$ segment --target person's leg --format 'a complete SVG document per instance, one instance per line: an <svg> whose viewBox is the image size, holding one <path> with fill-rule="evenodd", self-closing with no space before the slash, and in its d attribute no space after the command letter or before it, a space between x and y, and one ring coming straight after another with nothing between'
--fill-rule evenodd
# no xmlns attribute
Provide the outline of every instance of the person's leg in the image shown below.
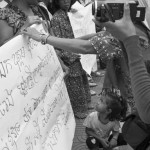
<svg viewBox="0 0 150 150"><path fill-rule="evenodd" d="M87 138L86 143L89 149L91 150L95 150L101 148L103 148L102 144L94 137L91 136Z"/></svg>

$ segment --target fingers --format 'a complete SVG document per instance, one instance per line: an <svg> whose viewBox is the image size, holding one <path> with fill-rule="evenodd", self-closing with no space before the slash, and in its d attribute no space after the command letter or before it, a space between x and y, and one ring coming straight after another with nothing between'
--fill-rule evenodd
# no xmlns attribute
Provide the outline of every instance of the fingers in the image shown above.
<svg viewBox="0 0 150 150"><path fill-rule="evenodd" d="M92 19L93 23L94 22L98 27L100 23L98 23L100 22L95 19Z"/></svg>
<svg viewBox="0 0 150 150"><path fill-rule="evenodd" d="M35 28L32 28L28 27L28 28L21 30L21 32L19 33L30 36L32 32L32 30Z"/></svg>
<svg viewBox="0 0 150 150"><path fill-rule="evenodd" d="M101 28L105 26L102 26L105 24L101 23L100 22L97 17L96 19L92 19L92 20L95 24L97 26Z"/></svg>
<svg viewBox="0 0 150 150"><path fill-rule="evenodd" d="M25 30L21 30L20 33L20 34L29 35L28 31L26 30L28 29L23 29Z"/></svg>
<svg viewBox="0 0 150 150"><path fill-rule="evenodd" d="M38 24L42 23L42 21L37 19L38 20L34 20L33 24L37 23Z"/></svg>
<svg viewBox="0 0 150 150"><path fill-rule="evenodd" d="M28 21L27 19L28 25L29 26L30 26L34 24L38 24L42 23L42 20L37 16L28 16Z"/></svg>
<svg viewBox="0 0 150 150"><path fill-rule="evenodd" d="M37 16L28 16L28 19L37 20L42 20Z"/></svg>
<svg viewBox="0 0 150 150"><path fill-rule="evenodd" d="M93 22L99 27L103 28L104 27L109 28L113 28L115 26L113 22L109 21L104 23L100 23L98 20L94 19L93 18Z"/></svg>
<svg viewBox="0 0 150 150"><path fill-rule="evenodd" d="M32 19L33 23L42 23L43 21L38 17L36 17Z"/></svg>
<svg viewBox="0 0 150 150"><path fill-rule="evenodd" d="M109 31L111 34L112 32L110 31L115 30L116 30L117 26L117 24L113 22L109 21L105 23L103 23L104 25L102 26L105 26L108 32Z"/></svg>

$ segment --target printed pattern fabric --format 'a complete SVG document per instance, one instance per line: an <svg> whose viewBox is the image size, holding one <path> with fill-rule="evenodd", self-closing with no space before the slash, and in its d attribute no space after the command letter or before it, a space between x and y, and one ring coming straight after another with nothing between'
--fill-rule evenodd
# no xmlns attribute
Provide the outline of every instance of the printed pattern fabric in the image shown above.
<svg viewBox="0 0 150 150"><path fill-rule="evenodd" d="M121 43L116 39L109 33L106 31L101 31L98 35L98 36L92 38L90 41L96 51L100 56L103 63L108 65L107 66L104 80L103 89L112 89L112 88L120 90L122 97L126 99L129 105L133 108L135 105L131 88L131 83L130 79L129 70L128 66L127 57L123 44Z"/></svg>
<svg viewBox="0 0 150 150"><path fill-rule="evenodd" d="M69 52L68 52L64 50L60 50L61 52L60 56L66 66L68 66L70 70L69 69L69 74L66 80L66 84L68 91L70 99L75 116L79 118L84 118L87 116L88 110L88 103L91 102L91 98L89 86L86 73L83 69L80 60L80 56L76 54ZM58 10L54 15L51 21L52 28L53 32L56 37L65 38L74 38L73 30L72 29L69 18L67 14L67 13L62 10Z"/></svg>
<svg viewBox="0 0 150 150"><path fill-rule="evenodd" d="M128 61L127 54L124 47L123 43L120 42L113 37L112 38L111 34L106 31L101 31L98 35L98 36L92 38L90 41L96 51L100 56L103 63L107 65L106 72L104 80L103 89L108 88L106 89L110 88L119 89L123 98L125 98L132 109L136 108L135 107L135 103L132 91L131 85L130 74L129 75ZM148 73L150 73L150 44L149 40L143 40L146 38L139 38L139 46L141 46L141 51L142 49L143 56Z"/></svg>
<svg viewBox="0 0 150 150"><path fill-rule="evenodd" d="M23 26L27 19L27 16L16 6L14 6L10 4L5 7L6 8L0 9L0 20L5 20L8 24L9 26L13 28L14 35L18 32L21 27ZM39 16L40 18L41 16L41 15L38 11L38 7L31 5L33 6L30 6L34 14Z"/></svg>

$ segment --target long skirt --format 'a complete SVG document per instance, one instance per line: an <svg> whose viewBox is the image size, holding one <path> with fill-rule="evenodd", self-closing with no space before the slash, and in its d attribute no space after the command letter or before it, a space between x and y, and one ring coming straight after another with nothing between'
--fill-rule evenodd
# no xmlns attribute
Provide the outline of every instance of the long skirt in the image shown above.
<svg viewBox="0 0 150 150"><path fill-rule="evenodd" d="M80 61L76 61L74 64L69 66L70 70L70 72L67 78L66 79L66 84L71 103L75 117L82 119L86 117L88 113L88 103L92 102L91 101L90 89L86 73L83 69L81 65Z"/></svg>

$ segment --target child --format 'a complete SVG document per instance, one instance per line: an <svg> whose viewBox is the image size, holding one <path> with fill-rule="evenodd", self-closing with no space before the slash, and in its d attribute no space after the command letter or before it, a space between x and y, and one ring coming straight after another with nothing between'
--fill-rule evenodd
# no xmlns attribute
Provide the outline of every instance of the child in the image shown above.
<svg viewBox="0 0 150 150"><path fill-rule="evenodd" d="M101 94L100 100L98 102L96 106L96 111L89 114L85 120L83 124L86 128L86 132L88 136L86 143L90 150L97 150L100 148L111 149L118 146L125 145L126 145L126 143L123 138L121 134L120 132L119 134L120 123L119 125L119 120L123 119L124 116L125 118L127 107L126 101L113 90L103 90ZM113 133L110 135L111 131Z"/></svg>

